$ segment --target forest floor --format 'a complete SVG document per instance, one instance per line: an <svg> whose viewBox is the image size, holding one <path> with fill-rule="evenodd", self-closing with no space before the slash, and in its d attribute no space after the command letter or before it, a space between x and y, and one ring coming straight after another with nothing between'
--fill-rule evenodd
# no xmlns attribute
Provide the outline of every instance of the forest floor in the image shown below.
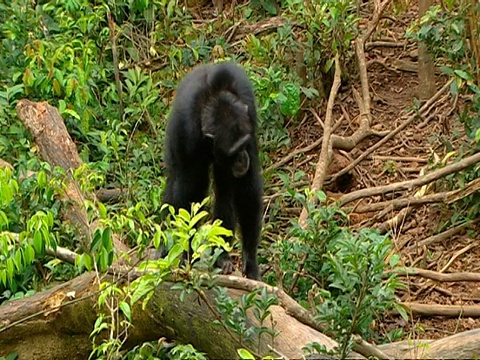
<svg viewBox="0 0 480 360"><path fill-rule="evenodd" d="M449 96L427 115L434 115L427 121L420 119L375 151L354 169L352 186L346 192L418 178L422 171L431 171L434 157L441 161L453 149L458 150L465 141L464 127L459 121L460 103ZM398 17L395 21L378 29L374 39L400 44L396 47L378 47L366 51L370 89L372 103L373 127L377 130L392 130L405 121L403 114L414 106L414 101L417 97L418 79L416 70L417 44L405 37L405 30L418 13L416 7L412 7L409 11ZM442 272L480 272L480 245L475 232L464 230L431 245L420 247L416 246L417 242L441 232L455 214L453 207L442 204L427 204L413 209L400 226L392 232L396 250L401 256L403 265ZM480 285L475 282L437 282L425 279L403 277L406 288L397 294L401 301L437 305L473 305L480 302ZM399 316L391 316L382 324L378 324L384 332L403 327L405 339L434 339L480 327L480 319L461 317L457 318L435 317L412 317L407 323ZM312 116L296 131L291 131L292 148L300 148L306 146L322 136L322 131L316 119ZM378 212L354 213L350 213L351 227L371 227L396 215L399 211L392 211L382 216ZM359 110L350 90L339 94L343 107L354 121L358 118ZM370 137L348 154L342 153L351 161L377 142L378 138ZM313 178L320 149L316 149L307 154L312 160L302 167ZM352 134L351 124L342 125L335 133L340 136ZM374 202L388 200L388 198L363 198L355 207ZM437 74L437 91L448 81L446 77ZM359 79L351 84L360 89ZM326 192L334 198L340 194ZM426 192L434 193L430 186ZM343 114L338 111L336 118Z"/></svg>

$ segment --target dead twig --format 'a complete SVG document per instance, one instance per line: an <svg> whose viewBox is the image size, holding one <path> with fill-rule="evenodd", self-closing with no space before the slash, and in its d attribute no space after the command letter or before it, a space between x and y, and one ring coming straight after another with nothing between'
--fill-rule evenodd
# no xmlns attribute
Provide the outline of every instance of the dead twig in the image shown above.
<svg viewBox="0 0 480 360"><path fill-rule="evenodd" d="M480 162L480 153L477 153L469 157L465 158L458 162L449 165L441 169L432 172L416 179L371 188L363 189L344 195L339 199L339 203L341 206L361 198L385 194L394 191L410 190L416 187L423 186L448 175L463 170L468 167Z"/></svg>
<svg viewBox="0 0 480 360"><path fill-rule="evenodd" d="M392 161L405 162L410 162L427 163L428 159L421 158L417 157L408 157L396 156L392 156L372 155L372 160Z"/></svg>
<svg viewBox="0 0 480 360"><path fill-rule="evenodd" d="M368 42L365 44L365 48L368 50L370 50L376 47L389 47L391 48L402 47L402 48L406 46L406 43L402 42L386 41L370 41L372 42Z"/></svg>
<svg viewBox="0 0 480 360"><path fill-rule="evenodd" d="M429 237L412 245L412 246L417 247L421 247L430 245L450 238L460 232L464 230L467 226L472 225L478 222L478 220L476 220L472 222L466 222L456 226L443 232Z"/></svg>
<svg viewBox="0 0 480 360"><path fill-rule="evenodd" d="M341 71L339 54L337 53L335 57L335 68L334 79L328 100L325 118L323 139L321 151L314 177L312 181L311 189L313 193L321 189L325 178L326 178L328 166L329 166L332 154L332 145L331 141L332 127L333 109L335 101L341 82ZM307 209L303 207L299 220L299 222L302 227L306 227L306 222L308 215Z"/></svg>
<svg viewBox="0 0 480 360"><path fill-rule="evenodd" d="M377 347L371 344L364 340L358 335L354 335L354 341L356 345L355 350L368 358L373 357L379 359L393 359L393 357L389 356L383 352Z"/></svg>
<svg viewBox="0 0 480 360"><path fill-rule="evenodd" d="M467 246L463 248L454 254L447 263L440 271L440 273L441 273L445 272L458 257L467 252L473 248L477 246L477 244L476 243L472 243Z"/></svg>
<svg viewBox="0 0 480 360"><path fill-rule="evenodd" d="M456 317L469 317L476 318L480 317L480 306L474 305L449 305L427 304L422 304L410 302L400 303L404 307L413 314L420 316L433 316Z"/></svg>
<svg viewBox="0 0 480 360"><path fill-rule="evenodd" d="M397 271L397 274L401 276L418 276L432 280L443 282L480 282L480 273L467 272L445 273L429 270L418 268L405 268L405 270Z"/></svg>
<svg viewBox="0 0 480 360"><path fill-rule="evenodd" d="M370 37L373 32L376 28L386 8L389 4L391 0L384 0L378 7L374 13L372 20L368 22L367 28L362 37L362 42L365 43Z"/></svg>
<svg viewBox="0 0 480 360"><path fill-rule="evenodd" d="M372 212L382 210L388 207L392 210L398 210L407 206L413 206L411 207L419 206L430 203L438 203L442 202L446 204L450 204L466 197L472 194L480 189L480 179L476 179L469 183L468 183L464 189L459 189L451 191L427 195L419 198L414 196L375 203L357 207L355 211L357 213Z"/></svg>

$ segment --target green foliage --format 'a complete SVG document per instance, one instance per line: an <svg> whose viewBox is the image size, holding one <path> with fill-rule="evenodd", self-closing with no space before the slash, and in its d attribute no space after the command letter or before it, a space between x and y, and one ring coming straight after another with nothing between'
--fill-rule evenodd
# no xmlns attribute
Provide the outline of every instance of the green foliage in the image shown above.
<svg viewBox="0 0 480 360"><path fill-rule="evenodd" d="M183 209L176 213L171 206L168 210L170 214L165 221L165 229L162 229L142 212L144 208L141 204L129 209L126 214L103 218L102 223L109 226L117 233L123 233L126 229L136 235L140 254L147 245L153 245L158 249L165 247L168 251L165 257L155 260L149 260L139 264L138 271L145 271L145 275L135 280L130 287L122 288L114 283L103 282L100 287L100 295L98 299L98 305L101 311L98 317L91 335L95 347L89 358L108 359L119 355L128 329L131 325L132 309L137 302L143 299L142 306L145 307L153 295L156 287L173 272L185 281L176 283L171 289L181 291L180 298L183 302L185 295L195 291L203 292L202 288L208 281L198 269L212 268L218 252L212 251L216 248L230 249L223 237L231 235L231 231L222 228L219 220L209 223L202 223L208 213L201 208L206 204L207 200L200 204L192 204L190 213ZM168 351L172 357L190 359L201 355L189 345L179 345ZM153 354L155 348L147 347L135 350L131 355L137 354L141 360L147 354ZM106 332L110 336L96 345L98 336L102 335ZM191 249L192 255L182 262L182 255ZM104 227L98 242L103 243L103 234L110 228ZM264 307L269 307L265 303L266 299L262 298L258 303ZM81 259L87 259L86 254L82 254ZM97 267L103 263L97 261ZM138 354L139 351L145 355Z"/></svg>
<svg viewBox="0 0 480 360"><path fill-rule="evenodd" d="M289 79L285 77L283 69L272 66L263 70L263 71L250 77L255 87L258 102L259 124L259 134L262 140L261 147L265 154L271 151L276 151L280 147L288 145L290 141L288 134L284 125L287 118L295 116L300 109L300 88L298 79ZM251 37L248 39L252 40L255 38Z"/></svg>
<svg viewBox="0 0 480 360"><path fill-rule="evenodd" d="M242 348L241 348L237 350L237 354L238 353L240 359L251 360L252 360L256 359L254 355L246 349ZM262 359L275 359L275 357L271 356L263 356Z"/></svg>
<svg viewBox="0 0 480 360"><path fill-rule="evenodd" d="M198 359L202 360L207 359L204 353L197 350L190 344L178 344L174 346L160 342L157 343L145 343L140 346L136 347L123 356L122 358L130 360L149 360L172 359Z"/></svg>
<svg viewBox="0 0 480 360"><path fill-rule="evenodd" d="M5 357L0 357L0 360L17 360L18 358L18 354L16 353L11 353Z"/></svg>
<svg viewBox="0 0 480 360"><path fill-rule="evenodd" d="M468 7L458 7L452 2L446 2L446 9L439 6L432 6L422 18L419 23L412 26L407 32L407 36L424 42L441 67L442 71L455 79L451 86L452 95L457 96L460 92L472 94L472 102L466 104L460 118L464 123L468 135L478 146L480 138L480 119L478 115L480 108L480 85L475 81L480 71L477 67L475 58L469 41L478 41L478 39L471 39L467 31Z"/></svg>
<svg viewBox="0 0 480 360"><path fill-rule="evenodd" d="M351 350L353 335L358 334L367 339L377 337L371 330L371 324L382 317L386 312L394 307L401 312L395 302L395 290L400 286L395 274L385 275L387 268L385 260L393 248L390 239L366 228L356 233L346 227L347 221L346 214L339 209L332 206L317 205L308 192L298 193L292 190L287 190L290 196L308 210L307 226L303 227L295 220L289 231L288 241L279 241L276 245L276 251L282 272L282 287L291 293L304 306L312 308L321 322L329 325L328 330L340 344L335 354L344 358ZM324 192L317 192L316 198L320 204L326 201ZM389 266L394 268L398 261L398 256L392 256ZM307 351L320 351L314 346ZM275 281L274 276L270 275L269 281Z"/></svg>
<svg viewBox="0 0 480 360"><path fill-rule="evenodd" d="M206 360L205 354L195 349L192 345L188 344L186 345L178 345L173 348L170 353L171 353L172 358L182 360L195 360L197 359L202 360Z"/></svg>
<svg viewBox="0 0 480 360"><path fill-rule="evenodd" d="M407 36L423 41L429 46L429 50L433 52L434 58L438 57L438 59L442 60L449 59L452 63L459 62L464 67L464 61L469 50L465 37L465 21L466 15L465 10L458 12L452 12L446 9L444 10L439 6L432 6L420 20L420 24L414 24L407 32Z"/></svg>
<svg viewBox="0 0 480 360"><path fill-rule="evenodd" d="M315 283L325 285L328 274L323 267L324 257L328 249L328 244L335 243L342 234L343 228L346 224L346 216L344 212L337 208L316 205L308 190L304 192L297 192L293 189L289 189L288 194L295 203L299 203L307 208L309 215L307 219L307 226L305 229L295 220L287 233L287 238L294 238L296 241L278 241L275 245L275 253L279 258L283 273L282 282L285 289L295 289L295 296L300 300L307 299L309 291ZM320 202L325 201L326 197L323 192L319 192L315 195ZM305 274L305 276L297 277L298 272ZM275 281L272 274L269 281Z"/></svg>
<svg viewBox="0 0 480 360"><path fill-rule="evenodd" d="M31 279L32 264L39 258L44 257L46 248L55 249L58 243L57 235L53 231L55 214L55 208L48 210L44 200L51 204L56 188L49 183L45 172L40 171L32 182L24 181L19 184L9 168L0 168L0 288L3 292L3 296L8 298L10 294L16 293L19 288L28 289L28 283ZM23 210L21 194L22 189L31 194L30 211L27 215Z"/></svg>
<svg viewBox="0 0 480 360"><path fill-rule="evenodd" d="M221 227L221 223L218 219L211 223L201 223L208 213L201 208L206 204L206 200L200 204L192 204L190 213L181 208L177 214L170 206L168 210L170 214L165 221L163 229L155 223L153 231L149 233L139 232L148 244L152 244L158 249L166 249L167 253L165 257L154 261L150 260L139 265L139 271L149 271L146 275L132 283L132 304L143 298L143 306L145 306L152 295L156 286L173 271L179 276L185 279L185 283L178 283L172 289L181 291L180 297L183 301L184 296L193 291L200 291L205 281L200 270L212 269L215 261L219 254L219 249L231 250L229 244L222 238L231 235L231 231ZM141 240L139 244L139 252L143 251L145 244ZM134 224L129 221L131 228ZM184 254L188 254L185 260Z"/></svg>
<svg viewBox="0 0 480 360"><path fill-rule="evenodd" d="M329 274L327 281L328 285L324 290L320 290L319 294L322 298L322 303L316 307L318 314L318 319L323 323L329 324L328 330L337 335L336 339L340 344L337 350L341 358L345 358L352 350L353 335L357 334L366 339L372 338L375 334L371 329L371 324L394 307L407 318L404 310L395 304L395 291L400 285L395 274L385 275L386 266L384 262L392 248L390 239L380 235L374 230L364 229L355 234L346 231L328 246L328 253L323 257L325 272ZM399 260L398 256L392 256L389 266L394 268Z"/></svg>
<svg viewBox="0 0 480 360"><path fill-rule="evenodd" d="M454 97L463 94L469 95L470 100L463 103L459 118L464 125L466 133L470 140L459 150L460 157L479 150L480 142L480 84L478 83L480 71L477 65L478 60L473 51L473 46L480 46L477 38L472 38L471 31L468 24L469 18L480 12L478 5L473 13L470 6L460 6L454 1L448 1L442 6L432 6L422 18L419 23L414 25L407 31L407 35L419 41L423 41L444 73L454 78L450 88L451 93ZM478 194L474 194L453 204L454 211L449 223L454 225L476 219L480 211ZM457 188L463 186L468 182L478 178L480 173L478 165L467 171L447 176L445 185L448 189ZM449 150L455 149L448 139L443 139ZM479 21L475 17L474 21Z"/></svg>
<svg viewBox="0 0 480 360"><path fill-rule="evenodd" d="M359 18L356 11L356 3L350 0L332 0L312 1L292 0L288 2L288 10L298 24L305 28L303 35L305 40L298 44L298 50L303 51L303 57L308 73L308 78L322 81L321 87L317 88L323 96L327 95L329 91L330 83L333 73L333 61L336 53L341 54L345 58L345 62L353 56L352 41L358 34L358 24Z"/></svg>
<svg viewBox="0 0 480 360"><path fill-rule="evenodd" d="M192 251L192 255L188 260L186 266L187 273L194 264L195 261L214 247L221 247L228 251L232 251L230 247L224 240L223 237L231 236L232 232L220 226L221 220L216 220L211 224L204 224L198 228L199 223L208 216L208 212L200 209L207 203L208 199L205 199L201 204L195 203L191 205L191 212L180 208L177 215L173 207L165 205L163 208L168 208L171 217L167 220L169 230L164 233L163 239L167 249L170 249L170 254L174 254L176 257L185 252Z"/></svg>
<svg viewBox="0 0 480 360"><path fill-rule="evenodd" d="M274 340L278 333L275 329L275 324L270 310L268 309L273 305L277 305L278 301L277 297L267 293L265 286L260 290L255 290L247 294L242 295L239 300L229 297L225 288L217 288L216 303L216 307L222 318L220 321L216 321L217 325L222 325L237 335L241 346L249 345L253 347L255 338L258 342L259 347L261 338L264 333L271 338L272 344L272 348L274 348ZM254 315L260 326L252 326L247 320L247 311L252 310ZM266 326L268 321L270 326Z"/></svg>
<svg viewBox="0 0 480 360"><path fill-rule="evenodd" d="M97 304L101 311L94 325L94 327L90 335L92 339L93 346L93 350L90 355L89 359L111 359L119 357L122 344L126 337L128 329L131 325L131 311L129 303L125 300L127 296L126 291L115 284L107 282L102 282L99 286L100 294L97 301ZM105 340L101 341L99 345L96 345L98 336L100 336L106 331L110 336Z"/></svg>
<svg viewBox="0 0 480 360"><path fill-rule="evenodd" d="M249 7L253 9L260 9L264 12L270 15L277 15L278 10L277 9L277 3L276 5L277 0L251 0L249 3ZM246 14L246 17L249 17L249 14Z"/></svg>
<svg viewBox="0 0 480 360"><path fill-rule="evenodd" d="M160 360L166 358L166 351L165 347L159 345L159 344L151 342L151 343L147 342L135 347L126 354L123 358L129 360Z"/></svg>

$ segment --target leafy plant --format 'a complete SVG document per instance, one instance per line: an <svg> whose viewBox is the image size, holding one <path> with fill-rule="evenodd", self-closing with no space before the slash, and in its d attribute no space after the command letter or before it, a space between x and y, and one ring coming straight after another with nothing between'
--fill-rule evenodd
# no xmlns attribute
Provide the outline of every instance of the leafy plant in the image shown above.
<svg viewBox="0 0 480 360"><path fill-rule="evenodd" d="M90 335L93 343L93 350L90 355L89 359L107 359L118 358L121 353L121 348L127 337L128 329L131 325L131 310L129 302L126 299L128 294L120 287L114 283L106 282L101 282L99 286L100 294L97 301L97 305L100 309L100 313L94 325L94 327ZM104 332L108 332L108 337L97 345L97 336L101 336Z"/></svg>
<svg viewBox="0 0 480 360"><path fill-rule="evenodd" d="M370 229L364 229L358 232L354 232L346 227L347 223L346 213L335 207L322 205L326 199L324 192L318 192L316 196L321 206L316 205L308 191L298 193L291 189L287 192L297 202L305 206L308 212L307 225L303 227L294 220L289 232L289 241L279 241L276 245L276 252L282 272L281 280L283 288L290 292L303 305L312 309L322 323L329 324L328 330L340 344L335 354L343 358L350 353L354 334L358 334L364 338L370 338L376 336L371 329L371 324L390 309L394 308L404 313L395 301L395 291L400 285L394 273L386 274L387 267L385 260L392 249L390 239ZM395 267L399 260L395 254L390 261L389 267ZM322 350L313 345L305 350L311 351ZM268 281L277 280L272 277Z"/></svg>
<svg viewBox="0 0 480 360"><path fill-rule="evenodd" d="M340 54L344 57L346 62L353 56L352 45L352 40L358 35L358 24L359 18L356 11L355 3L349 0L333 1L335 0L312 1L306 2L299 0L292 0L288 2L288 10L293 18L306 29L300 37L305 41L299 42L297 51L300 51L303 55L301 61L305 63L308 74L305 78L320 80L321 82L320 87L316 87L322 97L329 93L329 88L333 79L333 60L336 53Z"/></svg>
<svg viewBox="0 0 480 360"><path fill-rule="evenodd" d="M0 168L0 289L8 290L15 294L19 286L24 287L24 281L30 279L24 275L30 273L31 267L34 262L46 254L46 249L55 249L58 243L57 235L53 231L55 212L51 210L41 209L35 210L36 200L34 193L32 193L32 211L29 216L23 216L21 211L17 211L20 204L18 200L21 187L9 168ZM36 187L34 191L44 196L49 200L53 201L54 188L48 186L47 179L45 172L39 172L36 179ZM21 227L26 230L15 233ZM16 281L23 279L20 283Z"/></svg>
<svg viewBox="0 0 480 360"><path fill-rule="evenodd" d="M257 339L259 348L262 335L266 334L271 337L272 345L274 349L274 340L278 333L275 329L275 325L269 308L273 305L278 305L278 300L275 296L268 294L264 286L261 290L256 290L244 295L243 294L239 300L229 297L225 288L216 288L216 308L223 319L219 321L215 321L216 324L221 324L239 336L239 340L241 347L246 345L253 346L253 340ZM247 318L247 313L251 308L255 317L259 323L259 326L249 325ZM270 322L270 326L264 325L268 319Z"/></svg>
<svg viewBox="0 0 480 360"><path fill-rule="evenodd" d="M355 234L345 231L333 242L329 244L324 264L325 272L329 274L327 281L328 286L318 293L322 298L322 303L316 307L319 320L329 325L328 329L336 335L336 340L340 343L338 353L341 358L345 358L352 350L353 335L358 334L364 338L370 338L375 335L371 329L371 324L393 307L407 318L406 314L403 308L395 303L395 291L400 284L392 272L388 277L385 273L386 267L385 260L391 249L391 242L389 238L379 235L375 230L364 229ZM399 260L399 256L393 255L390 261L390 267L395 267Z"/></svg>

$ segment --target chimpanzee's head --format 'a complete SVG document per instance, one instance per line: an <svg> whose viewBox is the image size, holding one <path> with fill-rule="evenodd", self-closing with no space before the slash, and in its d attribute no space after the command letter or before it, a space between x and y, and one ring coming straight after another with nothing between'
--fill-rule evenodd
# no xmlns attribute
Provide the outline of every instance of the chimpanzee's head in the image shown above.
<svg viewBox="0 0 480 360"><path fill-rule="evenodd" d="M202 120L202 131L205 137L213 139L213 148L215 161L219 163L226 163L230 165L233 175L238 178L246 174L249 168L250 162L249 156L247 150L247 146L252 137L252 127L248 113L248 106L244 103L235 95L228 91L220 91L207 105L201 116Z"/></svg>

